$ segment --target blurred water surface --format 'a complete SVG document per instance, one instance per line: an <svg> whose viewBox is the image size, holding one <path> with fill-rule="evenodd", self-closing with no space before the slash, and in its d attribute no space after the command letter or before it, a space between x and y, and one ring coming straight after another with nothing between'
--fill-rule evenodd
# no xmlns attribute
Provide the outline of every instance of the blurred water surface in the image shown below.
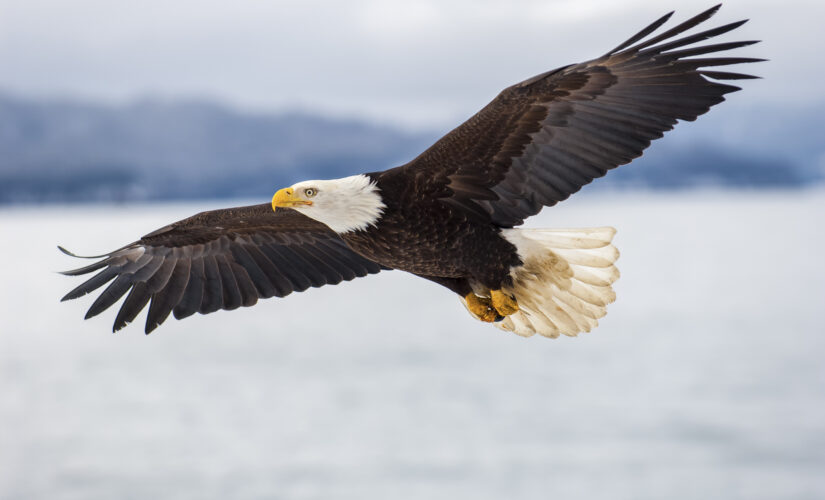
<svg viewBox="0 0 825 500"><path fill-rule="evenodd" d="M564 227L614 225L623 276L615 287L619 297L598 329L574 339L517 338L471 320L451 292L397 271L260 303L253 308L168 322L147 338L140 323L111 336L112 310L84 323L82 317L92 298L61 304L57 300L80 281L53 273L81 264L56 252L58 242L79 253L98 253L117 247L167 223L222 203L20 208L0 208L0 253L0 499L214 498L355 499L378 498L475 498L794 499L825 498L825 337L822 324L824 300L825 191L786 192L612 193L576 197L530 221L532 226Z"/></svg>

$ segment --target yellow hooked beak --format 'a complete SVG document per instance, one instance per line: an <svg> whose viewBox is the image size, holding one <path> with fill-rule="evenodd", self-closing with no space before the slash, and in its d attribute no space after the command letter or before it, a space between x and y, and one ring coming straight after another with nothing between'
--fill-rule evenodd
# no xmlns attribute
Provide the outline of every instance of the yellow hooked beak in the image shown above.
<svg viewBox="0 0 825 500"><path fill-rule="evenodd" d="M307 200L302 199L295 195L293 188L284 188L279 190L273 195L272 202L272 207L274 211L278 208L286 208L301 205L312 205L312 202Z"/></svg>

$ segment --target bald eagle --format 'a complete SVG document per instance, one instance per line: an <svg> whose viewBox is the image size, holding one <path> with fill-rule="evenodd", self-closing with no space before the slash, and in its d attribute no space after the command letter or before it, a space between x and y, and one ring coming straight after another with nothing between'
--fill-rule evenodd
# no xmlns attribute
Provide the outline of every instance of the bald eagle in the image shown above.
<svg viewBox="0 0 825 500"><path fill-rule="evenodd" d="M108 284L86 313L86 319L99 314L128 293L113 323L114 332L128 324L149 303L145 332L150 333L172 313L177 319L256 304L256 300L349 280L390 269L404 270L455 291L472 317L520 335L568 336L593 329L615 297L611 286L620 275L614 264L619 254L611 242L615 230L609 227L561 230L516 228L527 218L563 200L609 170L633 160L680 120L694 120L739 87L718 82L755 77L706 68L762 61L754 58L722 56L717 53L757 43L749 41L694 45L739 27L745 20L681 37L677 36L710 18L719 9L718 5L662 33L652 36L673 14L667 14L601 57L546 72L505 89L492 102L407 164L390 169L338 179L304 181L276 191L270 203L200 213L157 230L113 252L95 257L103 260L63 274L74 276L100 271L62 298L72 300Z"/></svg>

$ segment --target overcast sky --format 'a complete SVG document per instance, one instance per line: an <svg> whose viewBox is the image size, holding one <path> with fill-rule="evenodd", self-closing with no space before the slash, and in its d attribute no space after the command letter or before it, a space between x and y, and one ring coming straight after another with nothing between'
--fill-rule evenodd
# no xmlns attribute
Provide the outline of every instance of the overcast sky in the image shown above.
<svg viewBox="0 0 825 500"><path fill-rule="evenodd" d="M428 1L235 0L227 3L198 0L0 0L0 89L24 96L78 97L97 101L122 102L146 96L216 99L237 108L259 111L298 109L375 119L412 128L439 128L454 124L476 111L504 87L542 71L602 54L673 7L678 22L712 5L713 0L655 1L644 0ZM733 101L738 105L822 102L825 3L821 0L729 0L711 22L715 26L748 17L752 21L725 39L763 39L764 43L736 51L740 55L768 57L772 61L748 69L766 80L748 83L748 100Z"/></svg>

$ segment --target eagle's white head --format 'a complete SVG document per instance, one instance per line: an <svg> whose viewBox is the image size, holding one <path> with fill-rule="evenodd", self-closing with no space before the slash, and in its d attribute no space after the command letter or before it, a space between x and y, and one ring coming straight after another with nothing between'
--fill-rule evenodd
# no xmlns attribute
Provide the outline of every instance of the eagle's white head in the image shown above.
<svg viewBox="0 0 825 500"><path fill-rule="evenodd" d="M292 208L309 217L323 223L339 234L368 228L377 222L386 206L383 202L376 184L366 175L361 174L353 176L330 180L314 180L300 182L276 192L272 199L273 210L285 207Z"/></svg>

